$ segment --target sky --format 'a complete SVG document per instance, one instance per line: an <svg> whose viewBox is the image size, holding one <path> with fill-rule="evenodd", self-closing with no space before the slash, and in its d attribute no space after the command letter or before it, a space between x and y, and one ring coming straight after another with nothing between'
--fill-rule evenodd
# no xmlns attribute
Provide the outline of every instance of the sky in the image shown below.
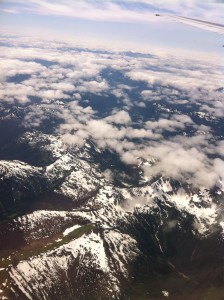
<svg viewBox="0 0 224 300"><path fill-rule="evenodd" d="M2 32L16 33L24 35L37 36L47 39L69 40L79 44L90 46L136 50L144 51L169 49L171 51L191 53L196 51L198 55L221 56L223 53L223 36L216 33L207 31L174 21L168 15L174 15L190 17L212 22L224 24L224 16L222 13L224 6L224 1L199 1L195 0L183 1L173 0L169 1L161 0L124 0L120 1L114 0L101 1L97 0L58 0L54 1L48 0L24 0L4 1L0 1L0 27ZM155 13L163 14L161 17L156 17Z"/></svg>

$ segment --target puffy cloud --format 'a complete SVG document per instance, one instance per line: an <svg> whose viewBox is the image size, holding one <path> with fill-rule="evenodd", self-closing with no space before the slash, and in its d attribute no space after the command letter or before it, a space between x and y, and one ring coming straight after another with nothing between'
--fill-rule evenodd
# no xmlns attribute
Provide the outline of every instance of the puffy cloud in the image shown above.
<svg viewBox="0 0 224 300"><path fill-rule="evenodd" d="M177 65L175 61L172 65L171 63L171 56L169 61L168 58L163 58L160 62L156 61L157 65L165 71L157 70L151 70L147 64L139 69L137 68L126 72L126 76L131 79L137 81L142 81L146 82L149 88L144 90L140 94L141 100L153 102L158 101L165 101L172 104L193 105L197 104L202 112L208 112L209 114L219 118L223 116L224 108L223 96L220 91L220 87L222 80L222 67L214 65L210 69L202 62L197 62L196 64L192 61L191 63L195 65L195 69L189 65L191 61L178 61ZM153 66L155 62L150 61Z"/></svg>
<svg viewBox="0 0 224 300"><path fill-rule="evenodd" d="M217 143L216 149L215 147L216 150L216 154L217 153L222 156L224 156L224 140L220 141Z"/></svg>
<svg viewBox="0 0 224 300"><path fill-rule="evenodd" d="M92 80L90 81L85 81L81 82L79 87L77 87L77 90L80 92L88 92L96 94L101 94L99 93L105 92L109 90L109 87L106 81L105 80L99 81Z"/></svg>
<svg viewBox="0 0 224 300"><path fill-rule="evenodd" d="M143 57L133 57L118 53L99 53L89 50L81 52L76 50L64 50L63 55L57 44L50 43L42 49L43 43L27 49L17 47L6 48L1 54L5 74L1 78L1 94L2 104L16 102L26 106L26 113L23 124L28 128L39 127L46 119L55 118L59 121L55 133L61 136L62 140L69 146L82 146L87 138L92 139L100 148L107 148L118 153L123 161L128 164L137 164L137 156L147 159L151 157L156 158L156 163L150 167L145 167L145 172L147 176L161 174L178 179L186 179L192 184L210 186L223 179L223 162L220 158L223 154L223 141L216 141L213 135L213 124L205 125L202 118L214 119L223 117L224 110L220 86L223 74L222 67L213 64L186 60L173 60L172 57L156 56L152 59ZM118 104L111 112L103 116L91 107L91 99L87 99L89 107L84 107L85 92L106 97L102 101L110 101L110 95L117 97ZM123 75L125 84L116 81L116 77L112 81L101 71L107 69L118 70ZM156 115L148 118L136 106L148 109L148 105L155 108ZM7 81L7 78L19 74L30 75L19 83ZM196 110L191 113L192 119L189 115L182 113L193 104ZM184 105L182 112L175 109L168 109L169 105ZM37 96L40 103L31 103L30 96ZM187 127L191 128L184 137L183 132ZM45 61L52 62L48 67L43 65ZM142 86L138 81L145 81ZM40 61L35 63L29 60ZM167 135L162 136L165 130ZM198 116L201 121L197 123ZM178 130L178 135L173 134Z"/></svg>
<svg viewBox="0 0 224 300"><path fill-rule="evenodd" d="M219 182L219 180L223 180L223 161L220 159L210 159L207 154L209 152L209 142L208 137L201 136L189 137L178 136L169 141L164 140L159 143L155 143L148 148L148 155L157 158L157 162L151 166L145 166L145 174L149 177L156 174L161 174L176 179L183 180L183 179L196 186L202 186L211 187Z"/></svg>
<svg viewBox="0 0 224 300"><path fill-rule="evenodd" d="M150 130L146 130L142 128L143 129L127 128L126 132L127 130L126 136L129 138L133 138L142 139L146 138L157 139L161 138L161 135L157 134L155 134Z"/></svg>
<svg viewBox="0 0 224 300"><path fill-rule="evenodd" d="M122 110L118 112L117 112L114 114L110 116L105 118L106 121L109 122L119 124L127 124L131 122L131 118L128 112L127 112L123 110Z"/></svg>
<svg viewBox="0 0 224 300"><path fill-rule="evenodd" d="M161 72L163 71L158 72L150 70L133 70L125 74L133 80L142 81L146 81L149 85L153 86L154 85L158 85L166 87L170 86L174 88L181 89L190 87L196 89L206 86L207 89L211 88L212 89L220 87L220 82L216 82L216 80L221 78L219 73L209 73L210 76L203 74L203 70L197 71L185 69L183 64L183 68L180 69L180 67L174 68L175 67L170 68L170 72L168 77L166 72ZM143 91L143 96L150 96L151 91Z"/></svg>
<svg viewBox="0 0 224 300"><path fill-rule="evenodd" d="M25 104L30 101L28 97L29 96L34 96L37 94L36 93L35 89L31 86L27 86L23 84L8 83L4 84L5 83L0 83L1 90L0 91L0 96L3 101L10 103L18 102L22 104Z"/></svg>
<svg viewBox="0 0 224 300"><path fill-rule="evenodd" d="M109 124L104 120L90 120L87 125L88 127L88 131L93 138L93 139L97 140L106 139L116 138L115 137L119 139L124 137L124 132L113 126Z"/></svg>
<svg viewBox="0 0 224 300"><path fill-rule="evenodd" d="M15 58L10 59L4 58L4 59L0 61L0 66L1 70L0 79L2 81L8 78L8 77L12 77L19 74L23 74L21 75L27 74L31 75L36 73L45 71L46 69L45 67L37 63L28 61L22 61L18 59L13 59Z"/></svg>
<svg viewBox="0 0 224 300"><path fill-rule="evenodd" d="M167 131L173 132L177 130L178 129L184 129L186 124L193 124L193 122L189 116L185 115L176 115L176 114L172 116L171 119L163 119L161 118L157 121L150 121L146 122L146 127L153 130L154 131L160 133L164 131L164 130Z"/></svg>
<svg viewBox="0 0 224 300"><path fill-rule="evenodd" d="M69 98L69 96L63 93L62 90L41 90L43 91L39 91L36 95L37 95L42 98L43 98L43 101L47 100L64 99Z"/></svg>
<svg viewBox="0 0 224 300"><path fill-rule="evenodd" d="M124 152L123 154L122 152L121 159L122 161L128 164L133 164L133 165L137 163L137 157L131 152Z"/></svg>
<svg viewBox="0 0 224 300"><path fill-rule="evenodd" d="M144 101L160 101L161 99L161 98L157 93L152 91L153 90L145 90L141 92L141 95Z"/></svg>
<svg viewBox="0 0 224 300"><path fill-rule="evenodd" d="M140 107L145 108L146 106L144 102L139 102L135 104L137 105L136 106Z"/></svg>

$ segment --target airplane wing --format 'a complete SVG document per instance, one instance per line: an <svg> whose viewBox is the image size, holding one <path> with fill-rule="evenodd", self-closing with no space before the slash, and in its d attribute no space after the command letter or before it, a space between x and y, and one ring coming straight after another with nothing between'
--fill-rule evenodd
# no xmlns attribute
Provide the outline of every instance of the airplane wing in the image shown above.
<svg viewBox="0 0 224 300"><path fill-rule="evenodd" d="M183 23L200 28L206 30L214 32L221 34L224 34L224 25L212 22L205 21L193 18L184 17L180 16L172 15L164 15L156 14L156 16L163 16L176 21Z"/></svg>

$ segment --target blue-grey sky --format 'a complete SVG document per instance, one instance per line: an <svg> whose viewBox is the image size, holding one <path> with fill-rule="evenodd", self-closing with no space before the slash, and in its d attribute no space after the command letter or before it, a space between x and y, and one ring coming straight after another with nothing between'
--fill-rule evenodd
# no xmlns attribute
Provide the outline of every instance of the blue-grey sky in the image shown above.
<svg viewBox="0 0 224 300"><path fill-rule="evenodd" d="M172 0L168 1L162 0L124 0L120 1L112 0L103 1L95 0L57 0L53 1L49 0L16 0L12 1L0 1L0 26L2 31L27 35L37 35L47 39L60 39L64 40L68 39L78 43L83 43L91 45L123 48L136 50L165 49L181 50L187 52L209 53L209 55L219 55L223 53L223 36L213 32L210 32L171 20L167 15L179 15L224 24L224 14L222 14L224 6L223 1L200 1L194 0L184 1ZM163 14L163 17L155 17L155 13Z"/></svg>

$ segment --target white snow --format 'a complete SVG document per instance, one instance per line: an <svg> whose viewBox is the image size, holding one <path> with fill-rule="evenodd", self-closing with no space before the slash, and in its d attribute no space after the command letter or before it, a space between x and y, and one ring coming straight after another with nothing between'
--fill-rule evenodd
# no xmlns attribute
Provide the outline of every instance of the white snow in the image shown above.
<svg viewBox="0 0 224 300"><path fill-rule="evenodd" d="M197 194L194 194L192 197L192 201L196 203L200 203L201 201L201 200Z"/></svg>
<svg viewBox="0 0 224 300"><path fill-rule="evenodd" d="M60 229L66 222L70 223L73 217L73 212L61 211L39 210L32 213L24 215L21 217L16 218L18 219L14 219L15 226L18 226L24 232L26 240L28 241L31 239L37 239L47 237L52 235L55 234L60 231ZM51 226L49 227L48 225L50 222Z"/></svg>
<svg viewBox="0 0 224 300"><path fill-rule="evenodd" d="M162 291L163 296L165 297L169 297L169 292L167 291Z"/></svg>
<svg viewBox="0 0 224 300"><path fill-rule="evenodd" d="M59 237L58 239L54 241L58 242L62 241L61 237L60 239Z"/></svg>
<svg viewBox="0 0 224 300"><path fill-rule="evenodd" d="M51 152L51 154L54 158L58 158L63 155L65 151L65 147L62 141L59 136L56 136L48 134L44 134L40 132L36 131L34 132L29 132L25 133L21 138L20 136L19 142L24 142L28 143L31 147L37 148L42 147L40 148L50 152Z"/></svg>
<svg viewBox="0 0 224 300"><path fill-rule="evenodd" d="M87 193L93 192L97 187L99 185L99 181L82 169L78 169L80 170L72 171L71 173L66 179L58 190L58 192L63 194L74 199L78 199L85 197Z"/></svg>
<svg viewBox="0 0 224 300"><path fill-rule="evenodd" d="M171 185L169 181L170 180L164 180L162 177L161 179L161 188L165 193L170 192L173 190Z"/></svg>
<svg viewBox="0 0 224 300"><path fill-rule="evenodd" d="M30 300L32 300L33 299L31 295L32 295L32 290L29 286L25 286L25 289L23 283L24 282L22 282L20 274L18 273L13 269L10 272L10 276L13 280L14 282L25 296Z"/></svg>
<svg viewBox="0 0 224 300"><path fill-rule="evenodd" d="M127 234L123 234L113 230L108 231L104 233L104 238L107 243L108 243L109 247L108 246L108 251L110 251L112 256L116 262L116 268L115 272L121 272L123 276L128 277L128 272L127 267L128 263L132 261L140 252L137 246L137 242Z"/></svg>
<svg viewBox="0 0 224 300"><path fill-rule="evenodd" d="M193 199L190 195L186 194L183 189L180 189L177 193L168 197L167 198L174 203L175 206L181 211L185 211L191 214L196 217L198 223L199 224L195 227L200 234L205 234L208 230L211 225L215 223L216 218L218 209L216 204L212 202L211 198L208 192L204 190L200 190L199 196L193 195ZM196 204L200 202L201 202L200 198L207 202L207 205L198 207ZM191 199L194 200L190 203Z"/></svg>
<svg viewBox="0 0 224 300"><path fill-rule="evenodd" d="M52 286L60 277L62 272L66 273L68 269L77 258L79 261L77 268L77 272L81 272L89 267L99 269L108 274L110 270L109 268L107 256L105 252L103 241L99 234L91 232L89 235L85 235L62 246L55 250L52 250L33 258L29 259L29 261L21 261L16 267L12 267L9 272L10 276L27 298L32 299L31 295L36 293L40 299L45 299L42 294L46 292L46 287ZM114 285L114 281L110 283ZM45 283L42 289L41 286Z"/></svg>
<svg viewBox="0 0 224 300"><path fill-rule="evenodd" d="M31 174L32 175L39 174L39 175L43 172L43 168L39 168L37 167L31 166L23 162L15 160L8 161L4 160L1 160L0 163L0 177L3 176L6 178L15 177L17 177L27 179L27 175Z"/></svg>
<svg viewBox="0 0 224 300"><path fill-rule="evenodd" d="M82 226L78 225L75 225L71 227L66 229L63 233L63 236L66 236L67 235L76 229L80 228Z"/></svg>

